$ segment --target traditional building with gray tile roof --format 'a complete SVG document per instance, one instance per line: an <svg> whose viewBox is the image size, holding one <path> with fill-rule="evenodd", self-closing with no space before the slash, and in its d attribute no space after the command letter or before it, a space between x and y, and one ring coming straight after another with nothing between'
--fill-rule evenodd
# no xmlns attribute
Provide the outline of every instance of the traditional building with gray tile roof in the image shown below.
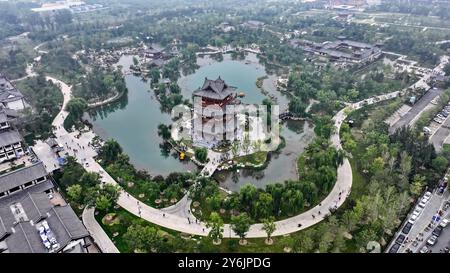
<svg viewBox="0 0 450 273"><path fill-rule="evenodd" d="M55 206L51 203L47 194L43 192L39 193L30 193L25 191L18 194L18 198L2 204L0 207L0 248L3 247L3 252L16 253L37 253L60 252L71 252L78 245L77 250L84 252L85 240L89 235L88 231L69 205L59 206Z"/></svg>
<svg viewBox="0 0 450 273"><path fill-rule="evenodd" d="M15 110L21 110L27 107L24 99L24 97L16 88L4 75L0 74L0 103L3 107Z"/></svg>
<svg viewBox="0 0 450 273"><path fill-rule="evenodd" d="M10 195L16 192L23 190L27 188L44 182L48 180L48 176L42 162L16 170L7 173L0 176L0 201Z"/></svg>

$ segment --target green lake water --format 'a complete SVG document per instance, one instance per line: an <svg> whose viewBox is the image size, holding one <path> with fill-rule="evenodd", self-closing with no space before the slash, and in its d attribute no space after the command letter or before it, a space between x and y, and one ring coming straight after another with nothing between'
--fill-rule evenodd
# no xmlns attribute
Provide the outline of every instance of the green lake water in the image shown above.
<svg viewBox="0 0 450 273"><path fill-rule="evenodd" d="M125 78L128 89L127 97L109 106L103 107L91 113L89 119L92 124L95 132L104 139L114 138L118 141L137 168L147 170L153 175L161 174L165 175L175 171L193 171L198 169L193 163L179 161L176 154L160 147L162 140L157 134L157 127L159 123L171 124L170 114L160 111L160 105L150 88L149 83L143 82L140 77L126 74ZM296 179L296 159L303 151L306 145L314 138L313 127L308 122L290 122L282 128L282 135L286 140L286 147L278 154L273 155L266 169L261 171L242 170L238 172L220 172L215 176L222 186L231 190L236 190L245 183L252 183L259 187L272 183L290 179ZM223 62L216 62L208 58L199 58L200 68L193 74L180 78L179 83L184 97L190 99L192 91L201 86L205 77L215 79L219 76L232 86L236 86L238 91L242 91L247 95L241 100L245 103L260 103L265 97L255 85L257 78L266 75L264 68L253 55L248 56L246 61L232 61L226 54ZM276 76L269 76L268 82L264 82L265 89L275 96L283 109L283 104L287 105L287 98L271 87ZM127 69L132 62L132 56L123 56L118 63Z"/></svg>

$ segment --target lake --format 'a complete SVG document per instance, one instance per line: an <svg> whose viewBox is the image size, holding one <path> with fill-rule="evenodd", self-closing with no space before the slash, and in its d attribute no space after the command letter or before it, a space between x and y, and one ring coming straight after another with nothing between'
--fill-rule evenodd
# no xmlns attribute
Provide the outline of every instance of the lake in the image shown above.
<svg viewBox="0 0 450 273"><path fill-rule="evenodd" d="M108 106L97 109L89 114L89 119L93 126L94 132L104 139L113 138L119 142L125 153L129 155L132 163L139 169L145 169L153 175L167 175L171 172L178 171L193 171L198 169L192 162L179 161L176 154L161 146L162 140L157 134L157 127L160 123L171 124L170 114L160 111L160 105L150 88L150 84L141 80L138 76L126 75L125 79L129 94L119 101ZM247 170L240 170L239 172L223 171L214 176L223 187L233 190L238 190L244 183L252 183L259 187L263 187L267 184L297 178L296 165L297 158L314 137L313 128L309 122L291 121L283 126L281 135L286 139L286 147L279 153L273 154L267 168L261 171ZM219 76L229 84L237 87L238 92L245 92L245 97L241 99L244 103L260 103L266 97L256 85L257 78L266 75L264 66L260 64L254 54L249 54L244 61L231 60L230 55L224 55L224 59L221 63L206 57L197 59L201 67L193 74L180 78L179 82L184 98L191 98L192 91L202 85L205 77L215 79ZM276 75L269 75L263 84L263 88L275 97L281 105L281 109L287 108L288 98L276 90ZM132 62L132 56L123 56L118 63L127 69Z"/></svg>

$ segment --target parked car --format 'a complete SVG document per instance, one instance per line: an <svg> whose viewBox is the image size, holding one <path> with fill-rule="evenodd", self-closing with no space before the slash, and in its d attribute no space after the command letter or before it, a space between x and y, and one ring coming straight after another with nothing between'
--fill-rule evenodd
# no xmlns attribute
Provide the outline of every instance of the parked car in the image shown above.
<svg viewBox="0 0 450 273"><path fill-rule="evenodd" d="M422 210L422 208L421 208L418 206L417 206L414 211L413 214L420 214Z"/></svg>
<svg viewBox="0 0 450 273"><path fill-rule="evenodd" d="M420 253L428 253L429 250L427 246L426 246L422 247L422 249L420 251Z"/></svg>
<svg viewBox="0 0 450 273"><path fill-rule="evenodd" d="M400 244L396 243L389 249L389 253L397 253L400 247Z"/></svg>
<svg viewBox="0 0 450 273"><path fill-rule="evenodd" d="M438 237L434 235L433 235L427 240L427 244L430 246L432 246L436 244L437 240Z"/></svg>
<svg viewBox="0 0 450 273"><path fill-rule="evenodd" d="M395 242L399 244L401 244L405 241L406 237L402 234L400 234L397 238Z"/></svg>
<svg viewBox="0 0 450 273"><path fill-rule="evenodd" d="M439 114L437 114L436 117L444 120L445 118L443 115Z"/></svg>
<svg viewBox="0 0 450 273"><path fill-rule="evenodd" d="M407 234L409 233L413 225L412 224L408 222L409 223L406 223L402 230L402 233Z"/></svg>
<svg viewBox="0 0 450 273"><path fill-rule="evenodd" d="M438 226L433 230L432 234L438 237L442 234L443 227L439 226Z"/></svg>
<svg viewBox="0 0 450 273"><path fill-rule="evenodd" d="M418 206L422 208L424 208L426 206L426 202L425 202L422 200L419 204Z"/></svg>
<svg viewBox="0 0 450 273"><path fill-rule="evenodd" d="M439 225L440 226L443 228L444 228L449 224L449 220L445 218L443 219L442 220Z"/></svg>
<svg viewBox="0 0 450 273"><path fill-rule="evenodd" d="M434 118L433 120L438 123L441 124L443 121L437 118Z"/></svg>
<svg viewBox="0 0 450 273"><path fill-rule="evenodd" d="M418 215L413 215L415 214L411 215L410 219L408 221L409 223L414 224L416 220L418 217Z"/></svg>

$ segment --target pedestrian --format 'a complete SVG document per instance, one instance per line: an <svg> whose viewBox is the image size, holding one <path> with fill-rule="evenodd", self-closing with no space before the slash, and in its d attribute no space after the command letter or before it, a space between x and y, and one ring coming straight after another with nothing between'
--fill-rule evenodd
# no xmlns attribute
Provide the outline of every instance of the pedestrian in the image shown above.
<svg viewBox="0 0 450 273"><path fill-rule="evenodd" d="M315 215L313 213L312 218L315 219Z"/></svg>
<svg viewBox="0 0 450 273"><path fill-rule="evenodd" d="M202 231L205 232L205 229L203 228L202 227Z"/></svg>
<svg viewBox="0 0 450 273"><path fill-rule="evenodd" d="M127 191L127 197L129 197L129 193Z"/></svg>
<svg viewBox="0 0 450 273"><path fill-rule="evenodd" d="M165 213L163 213L163 217L165 217Z"/></svg>

